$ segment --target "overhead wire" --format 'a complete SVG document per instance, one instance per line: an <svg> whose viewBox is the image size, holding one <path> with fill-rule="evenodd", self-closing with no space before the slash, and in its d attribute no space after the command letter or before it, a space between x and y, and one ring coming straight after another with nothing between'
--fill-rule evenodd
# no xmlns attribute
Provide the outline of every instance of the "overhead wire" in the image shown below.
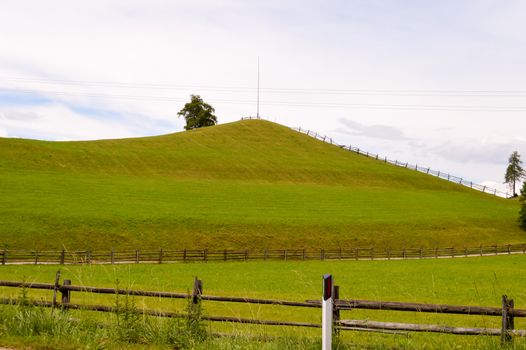
<svg viewBox="0 0 526 350"><path fill-rule="evenodd" d="M262 100L260 104L271 106L298 107L328 107L358 109L381 109L404 110L419 110L442 111L473 111L496 112L526 112L526 106L484 106L462 105L434 105L412 104L375 104L353 103L329 102L314 102ZM165 96L143 95L134 95L112 94L85 92L71 92L63 91L8 89L4 88L0 88L1 90L19 93L52 95L63 96L93 97L96 98L113 98L133 100L143 100L173 102L184 102L184 98L177 98ZM209 102L232 104L254 104L254 101L250 100L222 99L210 99Z"/></svg>
<svg viewBox="0 0 526 350"><path fill-rule="evenodd" d="M415 89L345 89L323 88L269 87L261 87L260 90L269 93L287 93L342 94L373 95L388 95L399 96L403 95L416 96L458 96L462 97L466 96L481 97L519 97L526 96L526 90L467 90ZM193 88L212 91L233 92L255 92L257 87L229 86L197 85L168 84L150 83L130 83L103 81L90 81L58 79L46 79L24 78L2 77L0 81L29 82L44 84L56 84L97 87L115 87L119 88L177 90Z"/></svg>

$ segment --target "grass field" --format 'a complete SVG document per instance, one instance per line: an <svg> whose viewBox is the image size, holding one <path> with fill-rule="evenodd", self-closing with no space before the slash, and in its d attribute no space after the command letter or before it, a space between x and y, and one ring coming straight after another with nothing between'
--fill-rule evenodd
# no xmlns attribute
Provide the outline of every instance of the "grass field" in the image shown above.
<svg viewBox="0 0 526 350"><path fill-rule="evenodd" d="M334 273L336 284L340 285L342 298L458 304L462 305L499 306L503 293L513 298L517 308L526 308L526 255L407 261L278 262L217 263L199 264L61 266L63 278L71 278L74 284L114 287L119 279L119 286L127 288L184 292L191 288L194 275L204 280L204 294L270 298L294 300L319 299L321 291L321 276L325 273ZM366 346L373 348L441 349L458 348L466 349L493 348L498 346L499 338L441 335L437 334L385 335L372 333L346 332L341 339L351 348ZM403 312L355 310L350 312L342 312L342 318L365 319L399 322L439 324L457 326L489 327L500 328L500 317L443 315ZM204 301L204 314L247 317L263 319L320 322L320 310L300 309L275 306L240 305ZM305 348L316 348L316 342L319 338L319 330L254 326L224 325L212 324L212 330L242 335L251 334L272 336L280 338L264 344L270 348L278 348L282 337L294 337L299 345L302 341L315 342ZM0 270L1 279L34 281L52 283L57 266L2 266ZM134 300L138 307L144 307L177 311L184 310L184 301L167 301L154 298L138 298ZM73 293L71 302L102 303L111 305L116 297ZM242 337L234 342L222 340L209 348L235 348L236 341L243 343ZM47 301L52 297L50 292L30 291L30 295L37 298L44 297ZM14 296L20 292L15 289L2 288L0 294ZM526 329L526 320L516 319L516 328ZM237 348L259 347L259 342L251 341ZM524 341L516 340L516 348L526 348ZM96 319L102 316L86 313Z"/></svg>
<svg viewBox="0 0 526 350"><path fill-rule="evenodd" d="M262 121L243 121L198 130L148 138L78 142L50 142L16 139L0 139L0 246L16 249L49 249L200 248L320 248L320 237L324 237L324 247L422 247L504 244L526 241L525 232L519 229L517 221L518 203L487 195L419 173L389 165L332 146L273 123Z"/></svg>

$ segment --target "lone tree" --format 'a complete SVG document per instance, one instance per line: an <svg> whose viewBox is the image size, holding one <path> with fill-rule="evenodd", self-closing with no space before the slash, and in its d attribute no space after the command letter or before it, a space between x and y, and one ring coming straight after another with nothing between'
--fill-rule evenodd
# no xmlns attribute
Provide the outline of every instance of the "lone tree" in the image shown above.
<svg viewBox="0 0 526 350"><path fill-rule="evenodd" d="M190 130L192 129L215 125L217 122L217 118L214 114L216 110L211 106L203 101L199 95L191 95L191 102L185 104L184 108L179 111L178 114L179 117L183 116L185 118L186 122L185 130Z"/></svg>
<svg viewBox="0 0 526 350"><path fill-rule="evenodd" d="M514 198L517 196L516 191L516 183L522 179L526 178L526 173L522 166L522 162L519 153L515 150L511 155L509 159L509 164L506 171L505 176L505 183L509 185L512 189Z"/></svg>

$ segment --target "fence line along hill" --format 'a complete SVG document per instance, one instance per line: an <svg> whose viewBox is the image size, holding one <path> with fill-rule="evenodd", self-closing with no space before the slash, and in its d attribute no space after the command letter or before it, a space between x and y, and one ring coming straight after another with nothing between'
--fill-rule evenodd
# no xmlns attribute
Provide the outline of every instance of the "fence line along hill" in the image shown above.
<svg viewBox="0 0 526 350"><path fill-rule="evenodd" d="M292 127L291 129L301 133L303 133L316 139L352 152L384 162L407 169L418 171L450 182L468 187L472 189L504 198L510 198L513 196L508 192L504 192L488 186L479 184L462 177L456 176L444 171L435 170L430 167L420 166L417 164L413 164L395 159L390 159L386 156L382 156L377 153L370 152L355 146L339 144L330 137L311 130L299 127ZM245 117L240 120L263 120L259 117Z"/></svg>
<svg viewBox="0 0 526 350"><path fill-rule="evenodd" d="M112 140L61 142L0 138L0 249L73 250L166 249L318 249L323 238L325 249L336 249L340 247L415 248L486 246L523 243L525 236L516 223L518 204L418 172L389 164L325 143L281 125L261 120L247 120L200 129L161 136Z"/></svg>

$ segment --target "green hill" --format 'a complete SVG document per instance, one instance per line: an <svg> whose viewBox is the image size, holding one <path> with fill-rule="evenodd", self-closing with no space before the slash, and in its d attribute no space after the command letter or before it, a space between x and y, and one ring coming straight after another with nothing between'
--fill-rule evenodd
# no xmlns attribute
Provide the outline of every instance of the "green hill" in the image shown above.
<svg viewBox="0 0 526 350"><path fill-rule="evenodd" d="M250 120L196 130L154 137L78 142L53 142L19 139L0 139L0 244L13 248L29 248L48 249L65 247L69 249L126 248L215 248L254 247L307 248L349 246L403 247L465 246L526 242L525 233L517 227L518 204L475 191L413 171L393 166L343 150L271 122Z"/></svg>

